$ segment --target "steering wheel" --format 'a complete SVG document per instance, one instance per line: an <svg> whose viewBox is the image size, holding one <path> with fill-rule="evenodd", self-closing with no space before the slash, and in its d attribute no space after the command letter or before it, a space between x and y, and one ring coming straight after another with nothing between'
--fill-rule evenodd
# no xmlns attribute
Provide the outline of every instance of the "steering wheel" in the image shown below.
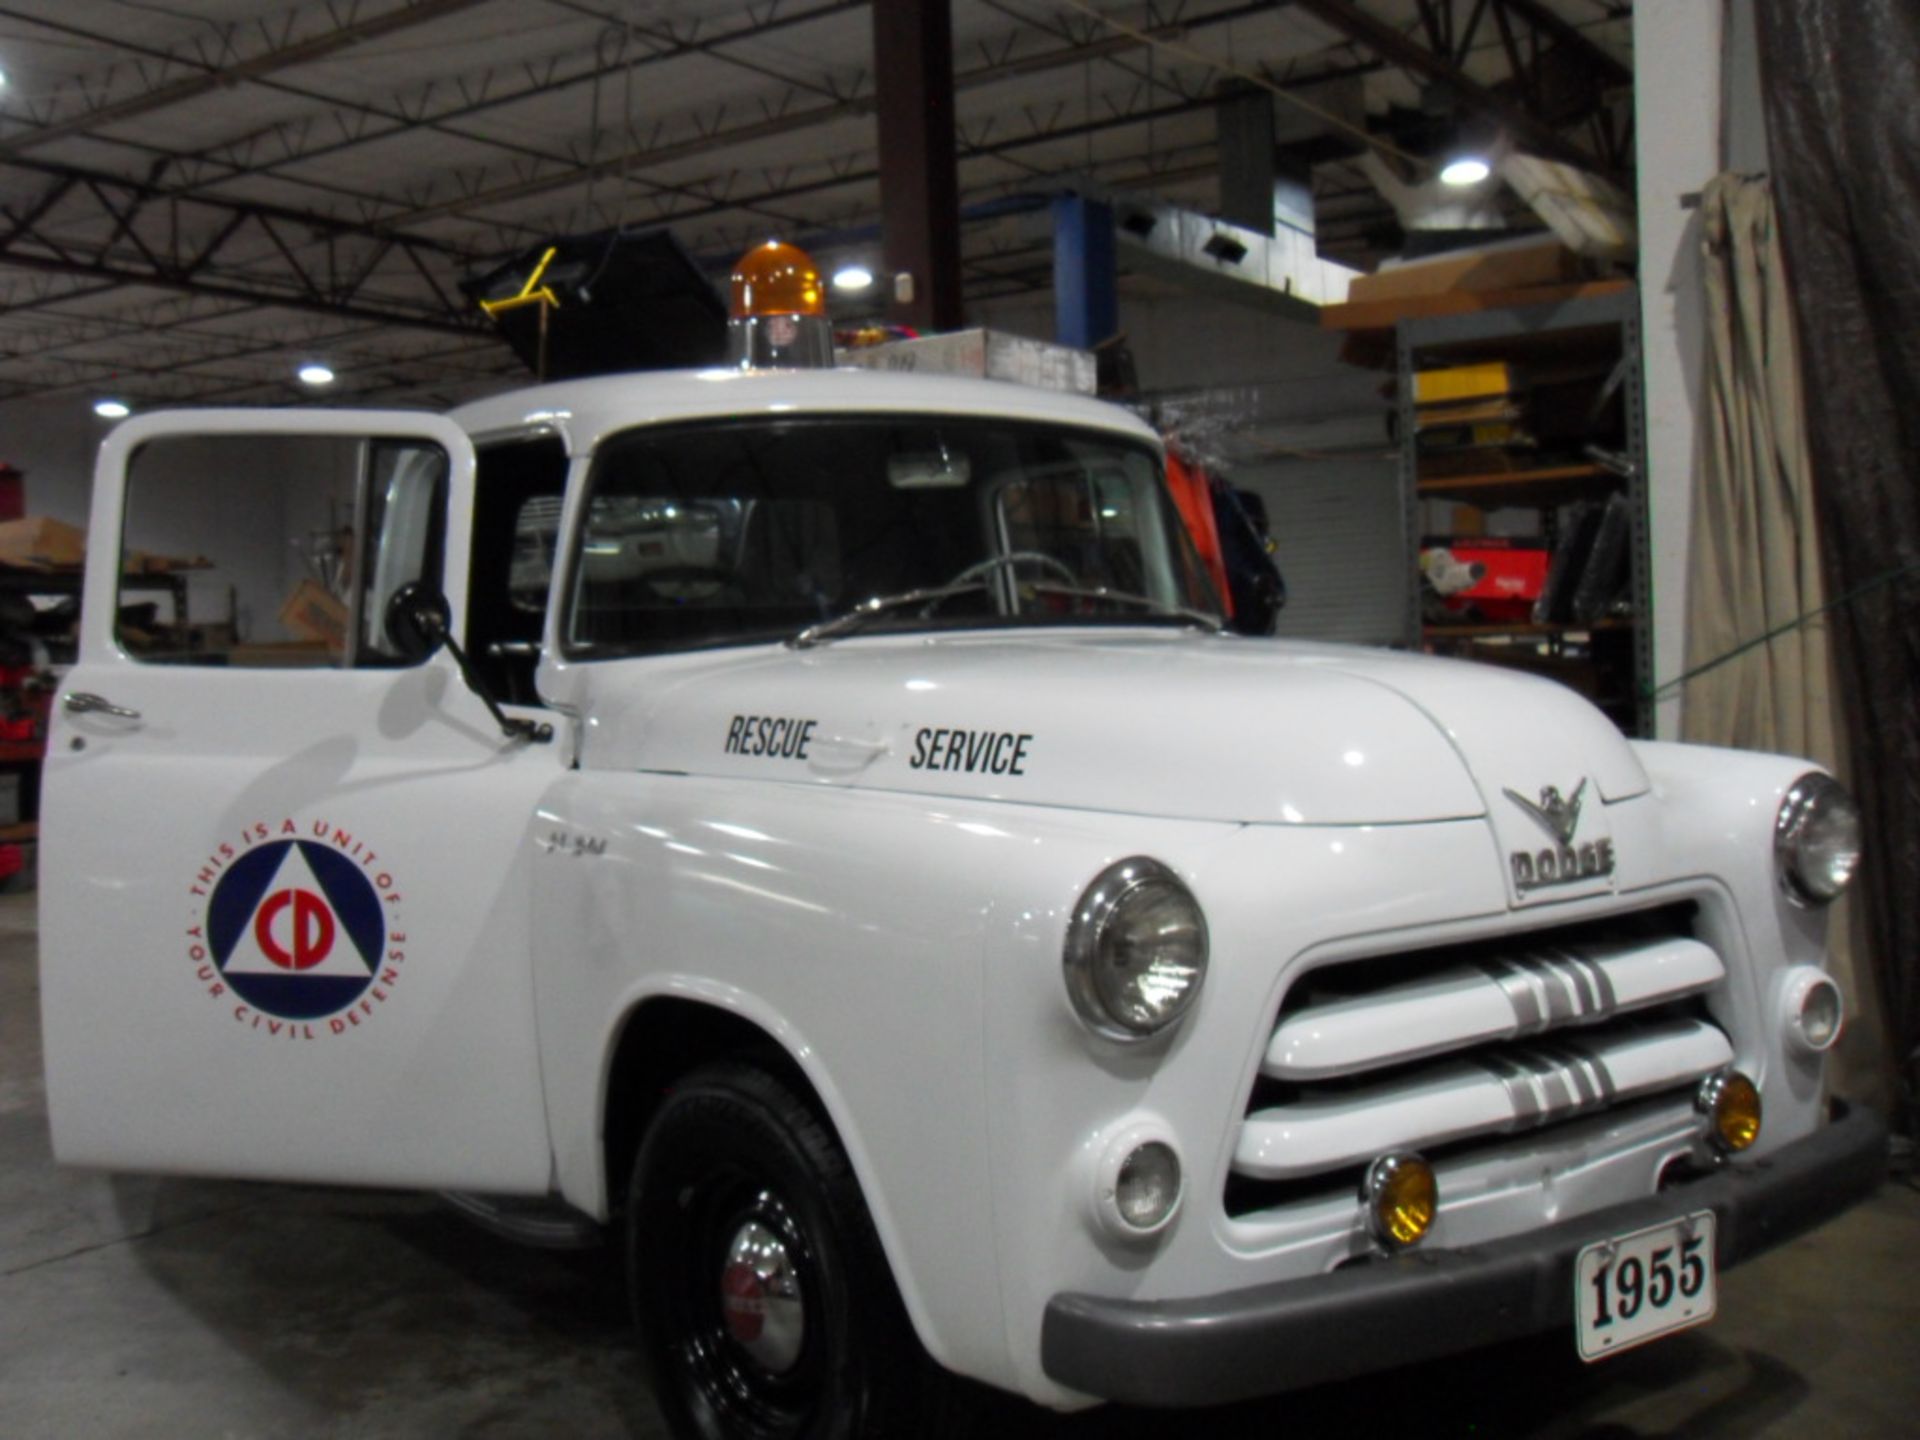
<svg viewBox="0 0 1920 1440"><path fill-rule="evenodd" d="M1079 585L1079 576L1067 565L1055 557L1039 551L1014 551L986 559L968 566L952 577L943 588L958 586L983 578L1002 568L1007 568L1023 563L1030 563L1051 569L1070 584Z"/></svg>

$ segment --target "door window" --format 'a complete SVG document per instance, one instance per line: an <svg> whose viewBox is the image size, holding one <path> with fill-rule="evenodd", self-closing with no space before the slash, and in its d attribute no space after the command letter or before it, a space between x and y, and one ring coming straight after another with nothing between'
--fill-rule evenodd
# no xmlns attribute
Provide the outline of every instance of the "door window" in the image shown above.
<svg viewBox="0 0 1920 1440"><path fill-rule="evenodd" d="M493 443L477 454L466 631L471 655L491 693L517 704L540 704L534 681L556 553L569 460L562 442L551 435Z"/></svg>
<svg viewBox="0 0 1920 1440"><path fill-rule="evenodd" d="M393 593L412 581L439 588L446 521L447 455L426 441L271 435L195 435L157 437L139 450L129 466L115 635L127 655L151 663L246 667L326 667L403 665L384 637L384 613Z"/></svg>

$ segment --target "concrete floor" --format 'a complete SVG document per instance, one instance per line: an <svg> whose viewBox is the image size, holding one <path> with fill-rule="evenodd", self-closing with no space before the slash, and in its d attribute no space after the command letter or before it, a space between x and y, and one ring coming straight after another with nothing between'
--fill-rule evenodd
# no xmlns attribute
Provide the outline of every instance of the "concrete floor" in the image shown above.
<svg viewBox="0 0 1920 1440"><path fill-rule="evenodd" d="M0 1439L147 1437L663 1436L633 1359L611 1256L543 1256L490 1239L423 1197L60 1171L51 1163L40 1071L33 896L0 897ZM1592 1367L1579 1366L1565 1335L1230 1410L1180 1414L1104 1410L1064 1419L1013 1406L991 1425L998 1436L1082 1440L1104 1437L1431 1436L1646 1437L1910 1437L1920 1433L1920 1192L1892 1183L1868 1204L1799 1243L1722 1277L1721 1316L1709 1326Z"/></svg>

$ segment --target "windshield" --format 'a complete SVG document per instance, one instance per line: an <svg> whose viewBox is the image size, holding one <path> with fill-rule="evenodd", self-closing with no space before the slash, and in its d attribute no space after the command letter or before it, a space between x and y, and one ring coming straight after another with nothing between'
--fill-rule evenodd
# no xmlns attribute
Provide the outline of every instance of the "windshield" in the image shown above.
<svg viewBox="0 0 1920 1440"><path fill-rule="evenodd" d="M838 415L637 428L604 442L593 464L585 526L572 576L566 643L577 654L629 653L783 639L870 601L977 579L964 593L886 611L861 626L863 633L962 626L1154 622L1154 609L1220 611L1161 480L1157 456L1145 445L1096 431L978 418ZM1102 590L1153 601L1151 608L1102 598ZM1008 564L979 568L1002 555Z"/></svg>

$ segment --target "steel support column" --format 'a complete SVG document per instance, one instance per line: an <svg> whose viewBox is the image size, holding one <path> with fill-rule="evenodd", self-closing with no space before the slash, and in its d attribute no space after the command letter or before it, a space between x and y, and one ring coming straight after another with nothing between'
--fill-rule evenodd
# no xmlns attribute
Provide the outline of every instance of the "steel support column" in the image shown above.
<svg viewBox="0 0 1920 1440"><path fill-rule="evenodd" d="M960 256L950 0L873 0L873 22L883 247L889 285L893 285L892 321L926 331L953 330L961 324Z"/></svg>
<svg viewBox="0 0 1920 1440"><path fill-rule="evenodd" d="M1087 350L1111 337L1118 330L1116 255L1113 215L1110 205L1075 195L1064 195L1053 199L1054 255L1054 284L1056 304L1056 339L1058 343Z"/></svg>

